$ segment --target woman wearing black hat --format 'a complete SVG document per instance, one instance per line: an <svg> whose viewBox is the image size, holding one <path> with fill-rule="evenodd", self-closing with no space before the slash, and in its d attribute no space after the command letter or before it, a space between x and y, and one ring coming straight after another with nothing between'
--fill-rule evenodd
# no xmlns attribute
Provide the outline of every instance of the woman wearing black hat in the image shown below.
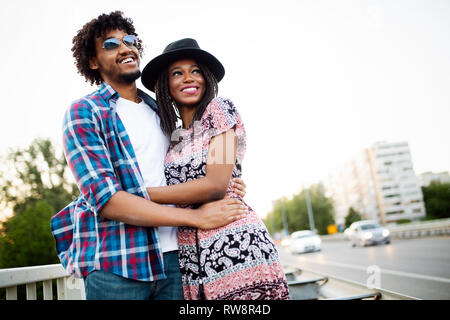
<svg viewBox="0 0 450 320"><path fill-rule="evenodd" d="M171 145L165 160L165 173L168 186L148 189L152 201L187 206L208 202L226 197L237 197L245 204L239 194L235 192L230 179L241 176L241 165L245 150L245 130L241 117L232 101L217 96L219 82L225 74L222 64L212 54L200 49L195 39L182 39L169 44L161 54L148 63L142 73L142 81L145 87L155 92L163 131L171 138ZM184 227L178 228L178 238L180 265L185 299L289 299L289 292L285 276L281 266L276 248L264 224L256 213L247 204L249 215L222 228L207 230ZM177 128L177 120L182 119L182 128Z"/></svg>

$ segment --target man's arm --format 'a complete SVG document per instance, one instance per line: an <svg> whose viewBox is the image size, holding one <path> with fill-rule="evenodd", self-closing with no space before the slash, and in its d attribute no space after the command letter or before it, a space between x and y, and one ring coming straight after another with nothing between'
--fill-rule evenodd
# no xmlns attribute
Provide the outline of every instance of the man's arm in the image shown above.
<svg viewBox="0 0 450 320"><path fill-rule="evenodd" d="M144 198L123 191L117 178L101 130L101 119L86 102L82 101L73 104L65 114L63 133L63 142L66 158L79 187L87 202L96 213L111 219L135 225L150 226L193 226L203 228L213 228L222 226L241 217L246 211L242 209L241 204L235 201L226 201L213 203L199 210L179 209L156 204Z"/></svg>
<svg viewBox="0 0 450 320"><path fill-rule="evenodd" d="M132 225L145 226L188 226L206 229L217 228L244 217L249 212L238 199L226 199L218 201L205 205L195 210L189 209L175 208L157 204L153 202L131 194L124 191L119 191L111 197L100 213L103 217Z"/></svg>
<svg viewBox="0 0 450 320"><path fill-rule="evenodd" d="M113 195L122 189L116 176L104 138L101 128L101 116L95 112L93 107L85 99L74 103L65 113L63 127L63 144L66 160L73 174L77 184L87 203L93 210L97 214Z"/></svg>

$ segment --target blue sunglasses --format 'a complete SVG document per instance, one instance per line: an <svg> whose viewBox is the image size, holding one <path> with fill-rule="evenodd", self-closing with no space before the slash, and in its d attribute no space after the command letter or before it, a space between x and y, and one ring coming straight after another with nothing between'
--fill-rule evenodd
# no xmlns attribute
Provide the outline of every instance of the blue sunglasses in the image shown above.
<svg viewBox="0 0 450 320"><path fill-rule="evenodd" d="M114 50L118 48L119 48L121 40L127 47L131 49L136 48L137 42L137 37L134 35L125 35L124 37L120 38L115 38L113 37L108 39L103 42L103 48L106 50Z"/></svg>

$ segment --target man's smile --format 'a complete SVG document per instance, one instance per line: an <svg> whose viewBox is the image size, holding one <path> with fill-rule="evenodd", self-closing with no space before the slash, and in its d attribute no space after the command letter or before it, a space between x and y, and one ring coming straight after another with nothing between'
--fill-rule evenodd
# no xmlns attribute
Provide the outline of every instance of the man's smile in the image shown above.
<svg viewBox="0 0 450 320"><path fill-rule="evenodd" d="M122 57L120 58L118 62L120 64L137 64L137 58L133 55L126 55L128 56Z"/></svg>

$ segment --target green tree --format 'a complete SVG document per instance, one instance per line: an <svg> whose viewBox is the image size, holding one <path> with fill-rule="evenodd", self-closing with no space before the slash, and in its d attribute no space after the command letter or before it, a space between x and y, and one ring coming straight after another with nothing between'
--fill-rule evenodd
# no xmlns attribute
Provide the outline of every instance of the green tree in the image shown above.
<svg viewBox="0 0 450 320"><path fill-rule="evenodd" d="M304 190L299 193L294 195L291 200L284 198L279 199L272 212L270 212L264 220L265 223L271 233L283 230L282 212L283 206L286 213L288 226L288 231L291 233L298 230L310 229L309 221L306 202L305 192ZM325 196L325 192L322 184L310 186L310 197L314 220L314 224L319 234L327 234L327 226L334 223L333 212L334 209L331 200Z"/></svg>
<svg viewBox="0 0 450 320"><path fill-rule="evenodd" d="M345 218L345 228L347 228L354 222L362 220L362 218L361 214L356 211L353 207L350 207L348 213Z"/></svg>
<svg viewBox="0 0 450 320"><path fill-rule="evenodd" d="M4 223L8 232L0 236L0 268L20 267L58 263L59 261L55 253L55 249L53 237L50 228L50 219L55 213L54 209L44 200L40 200L35 204L27 207L23 213L14 215Z"/></svg>
<svg viewBox="0 0 450 320"><path fill-rule="evenodd" d="M58 154L50 139L36 138L27 149L22 149L12 150L6 158L6 163L7 167L0 173L1 188L0 201L5 204L12 206L14 213L19 213L24 211L28 205L33 204L40 200L46 200L54 209L60 209L66 205L68 199L72 199L74 195L78 192L76 184L69 181L66 162L62 151Z"/></svg>
<svg viewBox="0 0 450 320"><path fill-rule="evenodd" d="M427 215L427 219L431 219L450 218L450 183L439 183L433 182L428 186L422 188L423 196Z"/></svg>
<svg viewBox="0 0 450 320"><path fill-rule="evenodd" d="M282 214L284 209L286 213L286 209L288 201L286 198L280 198L282 199L278 199L273 211L268 214L264 220L265 223L270 233L271 232L272 233L283 230L284 226L283 225L283 218Z"/></svg>
<svg viewBox="0 0 450 320"><path fill-rule="evenodd" d="M76 184L69 182L66 162L62 152L57 153L50 139L39 138L34 140L28 148L12 150L2 163L6 166L0 174L1 187L0 200L3 206L12 208L13 216L0 225L0 267L17 267L55 263L57 260L54 242L50 227L50 217L74 199L78 192Z"/></svg>

